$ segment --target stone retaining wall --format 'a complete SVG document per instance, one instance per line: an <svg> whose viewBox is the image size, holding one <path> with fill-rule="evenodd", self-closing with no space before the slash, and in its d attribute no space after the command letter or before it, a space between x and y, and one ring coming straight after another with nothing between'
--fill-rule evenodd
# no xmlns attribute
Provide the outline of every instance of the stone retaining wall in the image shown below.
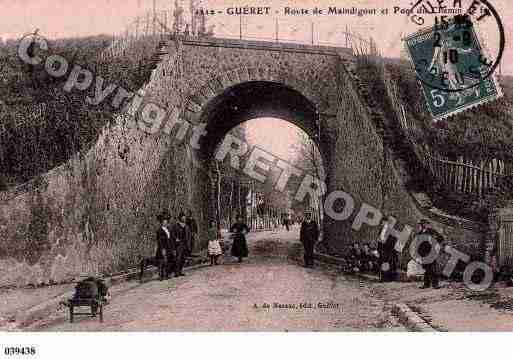
<svg viewBox="0 0 513 359"><path fill-rule="evenodd" d="M193 152L185 143L177 140L174 132L170 135L163 132L151 135L139 130L134 119L118 118L116 126L105 129L88 153L78 154L66 164L47 173L30 188L15 195L3 194L0 207L0 286L33 284L66 281L82 273L102 272L109 273L124 269L137 263L142 256L151 256L154 250L155 214L165 208L175 215L186 207L194 209L200 228L200 236L204 237L209 210L205 204L208 200L208 178ZM324 52L320 49L266 48L261 44L246 48L230 43L201 44L170 42L168 53L158 66L145 90L147 100L165 107L170 112L190 101L184 116L194 123L200 121L203 107L216 96L231 86L250 81L267 81L278 82L298 91L315 105L319 112L322 129L319 148L325 160L328 190L343 190L355 197L357 208L364 202L395 216L403 223L413 224L422 217L404 188L392 162L386 157L382 142L370 118L369 111L363 104L338 55L347 57L347 53ZM348 221L325 222L325 238L334 249L341 252L353 241L371 241L377 238L379 227L364 226L358 233L350 228L356 211ZM480 234L460 228L437 226L458 246L474 248L480 240Z"/></svg>

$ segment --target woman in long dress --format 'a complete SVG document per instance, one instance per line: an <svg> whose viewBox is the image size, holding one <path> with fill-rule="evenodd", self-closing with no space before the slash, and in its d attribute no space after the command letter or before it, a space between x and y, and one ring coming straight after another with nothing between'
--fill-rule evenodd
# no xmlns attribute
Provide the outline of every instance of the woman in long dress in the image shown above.
<svg viewBox="0 0 513 359"><path fill-rule="evenodd" d="M238 262L241 263L243 258L248 256L248 249L245 234L249 232L249 228L243 221L242 216L238 215L236 218L236 223L233 224L230 230L231 233L233 233L233 241L231 251L231 255L238 258Z"/></svg>

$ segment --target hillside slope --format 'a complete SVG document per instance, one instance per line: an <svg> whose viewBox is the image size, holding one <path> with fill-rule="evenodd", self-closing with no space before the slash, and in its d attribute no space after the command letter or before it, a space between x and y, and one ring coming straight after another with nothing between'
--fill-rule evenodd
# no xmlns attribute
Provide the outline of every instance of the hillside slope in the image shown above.
<svg viewBox="0 0 513 359"><path fill-rule="evenodd" d="M101 104L97 106L88 105L85 101L86 96L94 94L94 82L88 91L64 91L63 86L72 68L76 64L88 69L105 79L105 84L115 84L131 91L137 91L149 77L151 70L148 64L158 42L159 37L141 38L132 42L116 54L105 54L112 43L112 38L102 35L94 37L49 40L49 53L63 56L70 64L67 75L59 78L49 76L42 66L31 67L23 63L17 56L17 41L11 41L3 44L0 48L0 117L0 190L8 188L27 181L67 161L71 156L79 151L87 150L97 138L102 128L110 123L112 116L116 111L111 105L115 91Z"/></svg>

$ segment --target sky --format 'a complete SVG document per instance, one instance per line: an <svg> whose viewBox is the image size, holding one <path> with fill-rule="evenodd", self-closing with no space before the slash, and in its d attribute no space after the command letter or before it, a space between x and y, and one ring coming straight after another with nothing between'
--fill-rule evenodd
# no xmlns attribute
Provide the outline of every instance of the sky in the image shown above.
<svg viewBox="0 0 513 359"><path fill-rule="evenodd" d="M243 123L246 132L247 140L250 146L256 145L270 152L275 156L285 160L294 160L296 153L297 146L304 132L299 127L281 119L273 118L258 118Z"/></svg>
<svg viewBox="0 0 513 359"><path fill-rule="evenodd" d="M385 56L397 57L401 55L402 44L401 37L418 30L418 26L409 21L408 16L392 13L394 6L405 8L410 6L411 0L276 0L269 1L253 0L243 1L237 0L195 0L202 8L226 11L227 7L250 6L271 6L271 14L267 16L249 15L242 18L243 37L255 37L274 38L277 18L279 38L304 42L311 42L313 32L314 42L337 44L344 44L345 37L340 33L347 29L368 39L371 35ZM154 1L158 11L167 11L170 17L175 0L5 0L0 0L0 38L17 38L39 27L41 33L50 38L101 34L116 34L123 33L129 24L138 16L142 16L152 9ZM362 8L389 9L389 15L376 14L359 17L348 15L284 15L285 7L311 9L315 6L325 10L330 6L349 8L354 7ZM238 37L241 26L240 17L225 14L208 16L208 24L215 25L216 35L220 37ZM505 27L506 37L513 32L513 8L510 0L489 0L498 12ZM504 73L513 74L513 49L507 41L502 67ZM496 53L498 39L496 30L491 29L484 40L492 53ZM178 0L186 9L186 21L188 17L189 0ZM454 0L444 0L449 4ZM471 0L462 0L467 3Z"/></svg>
<svg viewBox="0 0 513 359"><path fill-rule="evenodd" d="M275 36L277 22L279 38L288 41L296 41L307 43L313 42L328 45L345 45L345 37L342 33L347 29L365 38L372 37L384 55L390 57L400 57L403 45L401 38L420 29L404 14L391 14L395 5L407 9L412 0L263 0L231 1L221 0L197 1L197 7L225 12L207 17L207 24L215 26L214 30L217 37L238 37L241 30L244 38L264 38L272 41ZM134 21L138 16L143 18L152 10L154 1L158 12L166 11L170 22L175 0L0 0L0 37L16 39L37 28L42 35L50 38L83 36L101 34L123 34L127 28L134 29ZM259 119L245 123L251 143L258 144L277 156L290 159L294 144L298 141L301 130L288 122L275 119ZM502 73L513 75L513 49L508 40L508 35L513 33L513 8L510 0L490 0L498 12L505 27L506 47L503 57ZM380 9L389 8L389 14L360 16L342 15L284 15L285 7L311 10L316 6L327 11L328 6L336 6L340 8ZM246 5L253 6L271 7L271 15L230 16L226 14L227 8ZM492 22L490 26L485 28L484 40L490 52L496 53L498 48L496 23ZM189 21L189 0L177 0L186 9L185 20ZM454 0L446 0L449 4Z"/></svg>

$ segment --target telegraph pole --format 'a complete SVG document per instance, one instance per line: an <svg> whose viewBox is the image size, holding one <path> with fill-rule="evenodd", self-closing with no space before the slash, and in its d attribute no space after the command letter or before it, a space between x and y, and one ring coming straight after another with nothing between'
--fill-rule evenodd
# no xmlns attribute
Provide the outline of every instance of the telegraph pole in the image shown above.
<svg viewBox="0 0 513 359"><path fill-rule="evenodd" d="M165 27L164 31L168 28L168 24L167 11L164 11L163 16L164 14L164 23Z"/></svg>
<svg viewBox="0 0 513 359"><path fill-rule="evenodd" d="M349 30L348 25L346 25L345 36L345 40L346 44L345 47L348 48L349 44Z"/></svg>
<svg viewBox="0 0 513 359"><path fill-rule="evenodd" d="M156 0L153 0L153 4L152 8L153 14L153 35L157 34L156 33Z"/></svg>
<svg viewBox="0 0 513 359"><path fill-rule="evenodd" d="M149 26L150 16L149 12L147 12L146 17L146 18L145 35L148 36L149 32Z"/></svg>
<svg viewBox="0 0 513 359"><path fill-rule="evenodd" d="M314 23L312 20L311 25L311 44L314 45Z"/></svg>
<svg viewBox="0 0 513 359"><path fill-rule="evenodd" d="M278 20L276 17L275 22L275 41L278 42Z"/></svg>

